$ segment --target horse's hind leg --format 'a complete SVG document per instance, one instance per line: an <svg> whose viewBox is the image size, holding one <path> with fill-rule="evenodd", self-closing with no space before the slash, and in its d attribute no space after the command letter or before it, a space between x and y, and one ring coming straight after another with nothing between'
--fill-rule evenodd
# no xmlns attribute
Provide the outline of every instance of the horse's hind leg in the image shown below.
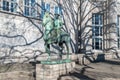
<svg viewBox="0 0 120 80"><path fill-rule="evenodd" d="M61 60L62 58L63 50L64 46L63 48L63 43L59 43L60 49L59 56Z"/></svg>
<svg viewBox="0 0 120 80"><path fill-rule="evenodd" d="M66 47L67 51L66 56L67 54L67 59L69 59L69 49L68 42L65 42Z"/></svg>

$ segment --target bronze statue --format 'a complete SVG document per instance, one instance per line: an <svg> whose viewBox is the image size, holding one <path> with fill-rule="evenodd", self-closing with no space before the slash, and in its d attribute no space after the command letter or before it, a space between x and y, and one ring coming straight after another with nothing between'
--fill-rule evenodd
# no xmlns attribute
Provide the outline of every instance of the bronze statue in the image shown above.
<svg viewBox="0 0 120 80"><path fill-rule="evenodd" d="M55 14L54 27L55 32L56 30L57 36L57 40L58 44L61 49L59 56L62 56L62 52L64 48L63 43L66 45L67 51L67 57L68 59L69 50L69 46L68 45L70 41L70 37L68 33L66 33L63 29L63 24L64 24L60 15L59 14Z"/></svg>
<svg viewBox="0 0 120 80"><path fill-rule="evenodd" d="M45 49L48 54L49 54L49 58L47 59L50 59L50 45L52 41L51 38L51 33L53 29L53 21L51 17L49 12L45 12L45 14L43 18L43 25L45 28L44 36L43 36L45 43Z"/></svg>
<svg viewBox="0 0 120 80"><path fill-rule="evenodd" d="M62 30L63 24L62 19L61 19L59 14L55 14L54 26L55 32L56 30L57 38L57 39L59 43L61 38L60 35L63 31Z"/></svg>
<svg viewBox="0 0 120 80"><path fill-rule="evenodd" d="M67 52L67 60L69 57L69 48L68 43L70 42L70 38L69 34L64 31L63 28L63 23L62 19L61 19L59 14L55 14L55 19L51 19L53 18L51 17L49 12L45 12L45 14L43 18L43 25L45 28L44 36L43 36L45 43L45 48L47 53L49 54L48 59L49 61L50 59L50 44L56 43L54 44L57 44L59 46L61 51L60 52L59 56L61 57L62 56L62 52L64 47L63 46L63 42L66 46Z"/></svg>

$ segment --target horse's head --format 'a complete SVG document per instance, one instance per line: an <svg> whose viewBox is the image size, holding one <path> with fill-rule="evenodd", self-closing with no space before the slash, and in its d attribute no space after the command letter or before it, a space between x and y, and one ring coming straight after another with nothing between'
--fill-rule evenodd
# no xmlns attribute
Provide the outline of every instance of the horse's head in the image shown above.
<svg viewBox="0 0 120 80"><path fill-rule="evenodd" d="M43 18L43 25L45 26L48 22L52 21L52 19L49 12L45 12L45 14Z"/></svg>

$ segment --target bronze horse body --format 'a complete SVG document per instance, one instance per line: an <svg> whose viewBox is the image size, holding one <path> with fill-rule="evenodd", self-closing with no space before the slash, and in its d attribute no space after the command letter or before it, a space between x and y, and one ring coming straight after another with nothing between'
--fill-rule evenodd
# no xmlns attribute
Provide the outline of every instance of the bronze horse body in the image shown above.
<svg viewBox="0 0 120 80"><path fill-rule="evenodd" d="M45 28L44 37L43 37L45 42L45 46L46 52L47 52L49 56L48 55L48 60L50 60L50 53L51 55L50 49L50 45L55 43L56 44L60 47L60 51L59 55L60 59L62 56L62 52L64 48L63 44L65 44L67 51L67 60L69 57L69 46L68 45L70 41L70 37L69 34L62 30L62 23L58 15L56 18L56 19L53 20L49 13L47 12L46 12L43 18L43 25Z"/></svg>

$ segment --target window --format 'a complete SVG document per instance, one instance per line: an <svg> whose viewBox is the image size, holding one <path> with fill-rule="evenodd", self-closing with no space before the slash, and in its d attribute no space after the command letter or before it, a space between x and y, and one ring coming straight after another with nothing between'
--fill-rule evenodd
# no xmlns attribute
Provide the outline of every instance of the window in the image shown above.
<svg viewBox="0 0 120 80"><path fill-rule="evenodd" d="M45 10L49 12L50 12L50 4L46 4L45 6Z"/></svg>
<svg viewBox="0 0 120 80"><path fill-rule="evenodd" d="M62 8L59 6L55 6L54 11L55 14L62 14Z"/></svg>
<svg viewBox="0 0 120 80"><path fill-rule="evenodd" d="M93 49L101 50L102 48L102 38L95 38L91 39L93 40L92 46L93 44Z"/></svg>
<svg viewBox="0 0 120 80"><path fill-rule="evenodd" d="M93 36L102 36L102 26L93 26Z"/></svg>
<svg viewBox="0 0 120 80"><path fill-rule="evenodd" d="M93 14L92 17L92 24L95 25L102 25L103 24L102 21L102 14L101 14L95 13L97 14Z"/></svg>
<svg viewBox="0 0 120 80"><path fill-rule="evenodd" d="M117 16L117 29L116 27L117 31L117 43L119 49L120 47L120 16Z"/></svg>
<svg viewBox="0 0 120 80"><path fill-rule="evenodd" d="M16 0L3 0L3 5L2 9L5 11L14 12L16 12L16 6L17 8Z"/></svg>
<svg viewBox="0 0 120 80"><path fill-rule="evenodd" d="M45 13L45 4L42 0L41 9L42 9L41 12L41 16L40 16L42 19Z"/></svg>
<svg viewBox="0 0 120 80"><path fill-rule="evenodd" d="M41 9L42 8L41 13L41 17L42 19L45 13L45 11L51 12L50 11L50 4L46 3L42 1L41 7L42 5Z"/></svg>
<svg viewBox="0 0 120 80"><path fill-rule="evenodd" d="M96 14L98 13L92 15L92 26L93 24L92 31L92 43L93 49L102 50L102 31L103 25L102 14Z"/></svg>
<svg viewBox="0 0 120 80"><path fill-rule="evenodd" d="M35 5L35 0L24 0L24 15L27 16L33 17L37 17L37 13Z"/></svg>

